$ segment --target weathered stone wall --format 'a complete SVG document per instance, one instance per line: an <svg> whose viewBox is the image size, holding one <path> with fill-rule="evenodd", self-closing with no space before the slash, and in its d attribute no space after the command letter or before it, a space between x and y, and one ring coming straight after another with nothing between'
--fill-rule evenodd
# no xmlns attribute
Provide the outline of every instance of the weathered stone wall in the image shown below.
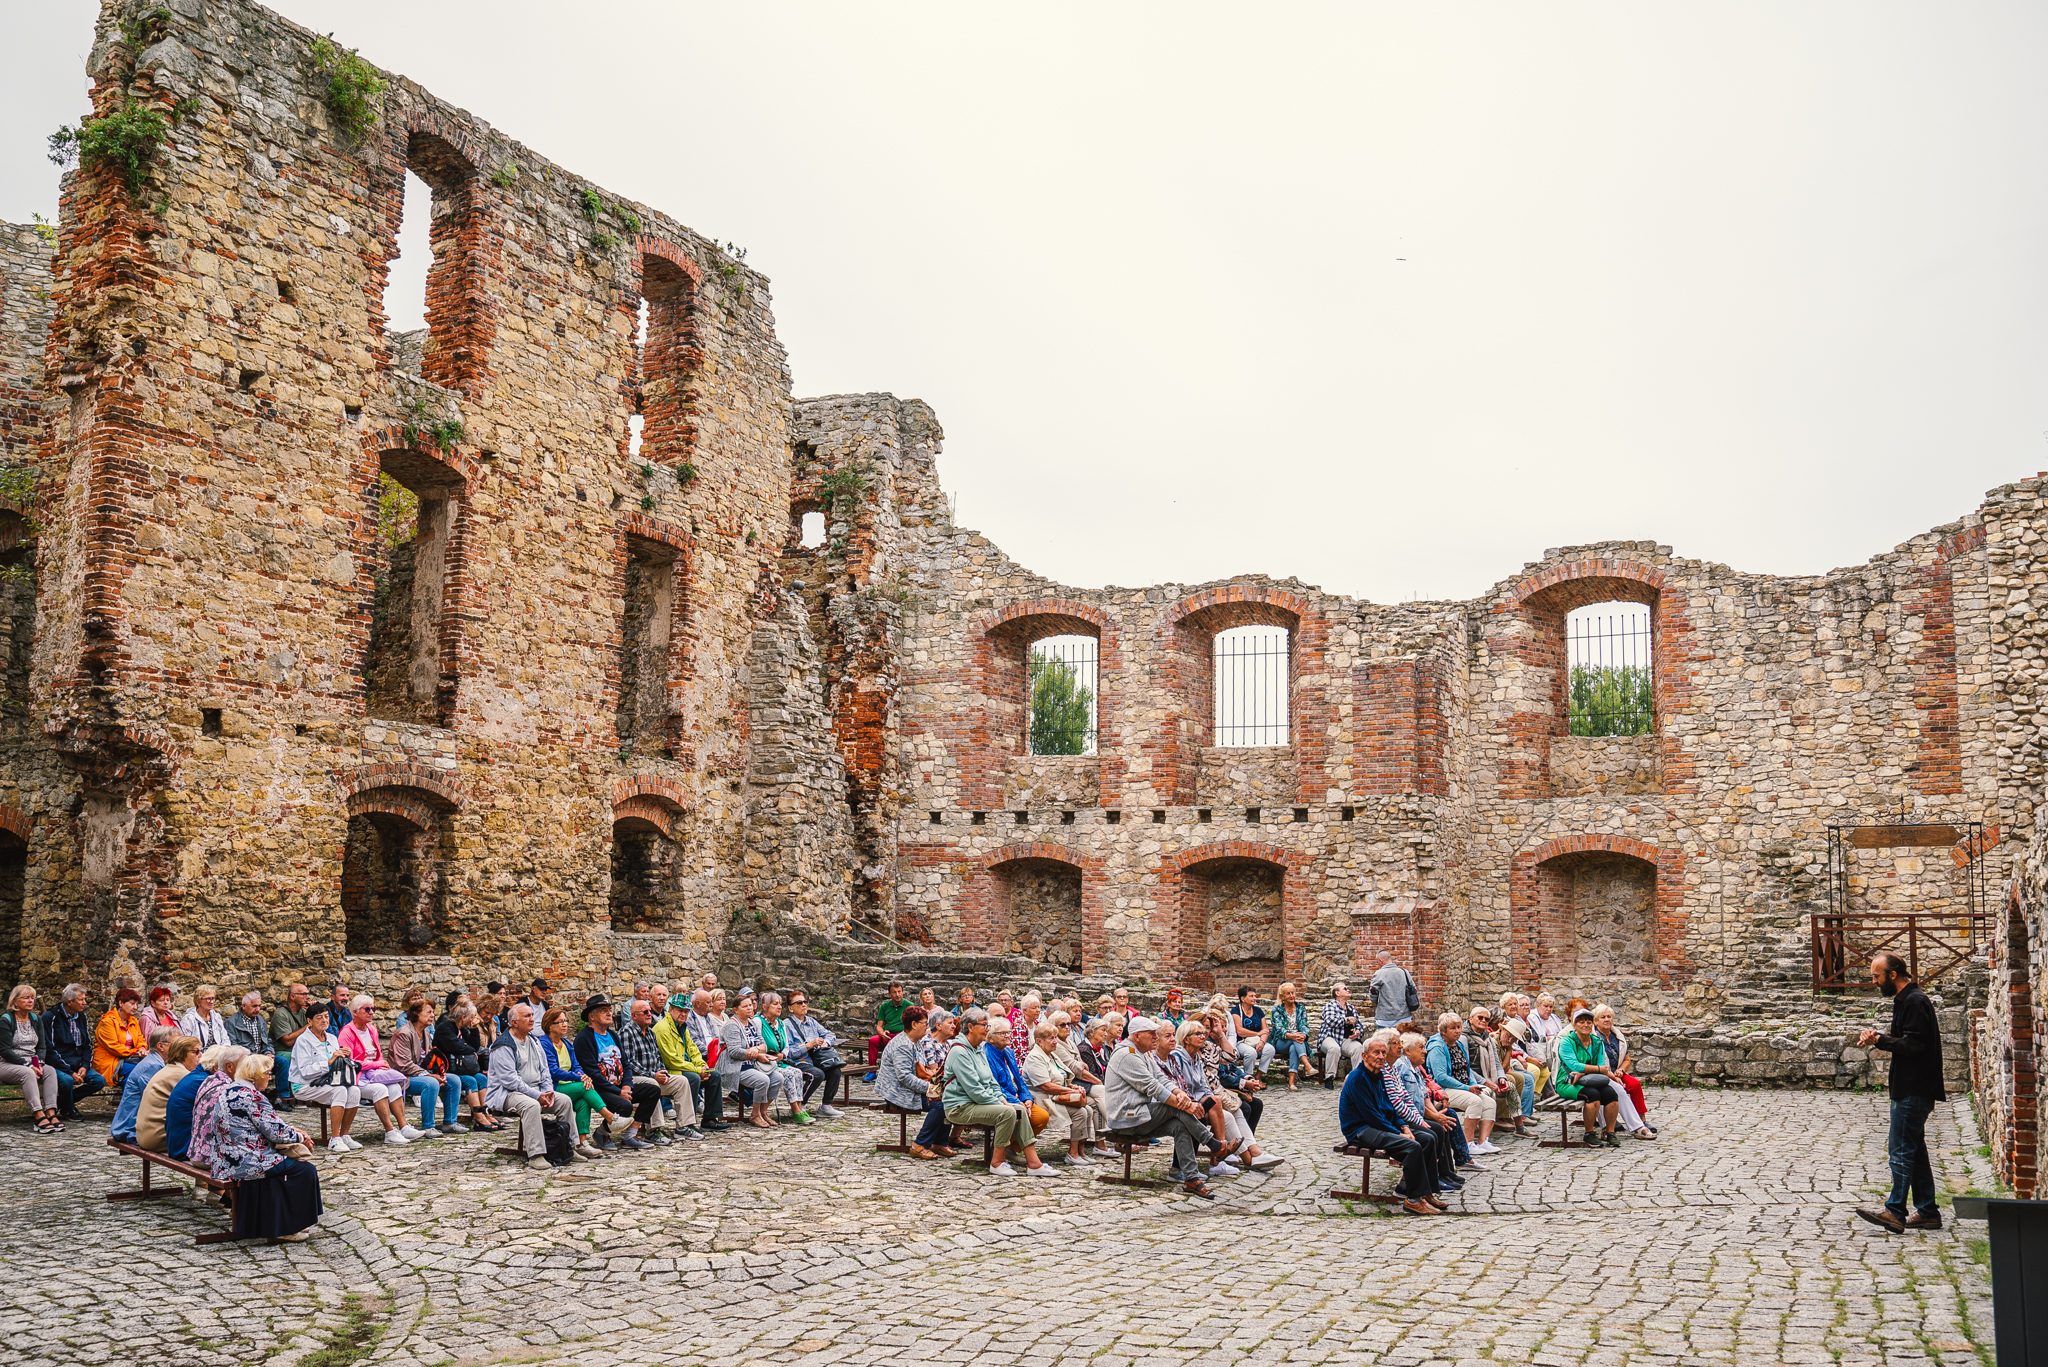
<svg viewBox="0 0 2048 1367"><path fill-rule="evenodd" d="M42 469L31 724L8 734L0 779L28 845L23 938L31 978L213 978L226 988L395 972L348 953L350 909L382 906L370 831L413 851L393 875L414 912L400 929L362 942L483 975L608 985L619 967L678 974L711 961L730 917L766 891L795 914L842 920L849 873L822 701L777 696L821 689L777 570L790 496L788 376L762 277L683 224L607 192L396 75L362 139L337 128L303 29L241 0L175 0L166 17L142 12L143 51L131 46L116 2L100 18L90 62L95 109L190 100L140 197L94 171L68 178L59 223L50 350L35 336L35 391L64 396ZM409 166L436 191L425 336L390 336L380 306ZM610 922L612 835L619 820L651 826L668 847L661 933L621 936ZM629 573L629 544L673 557L668 651L623 658L650 595ZM7 229L5 395L13 404L28 334L16 298L33 235ZM420 534L390 552L378 534L375 484L382 472L421 498ZM379 572L400 591L387 670L370 651ZM647 417L645 448L629 460L628 416ZM24 460L17 407L9 407L9 460ZM643 296L653 315L644 355L634 336ZM631 746L616 727L631 683Z"/></svg>

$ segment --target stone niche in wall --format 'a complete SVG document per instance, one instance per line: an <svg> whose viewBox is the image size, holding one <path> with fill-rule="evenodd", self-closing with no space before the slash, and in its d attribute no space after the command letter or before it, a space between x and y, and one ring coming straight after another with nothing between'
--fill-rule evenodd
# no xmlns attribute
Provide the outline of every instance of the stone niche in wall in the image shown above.
<svg viewBox="0 0 2048 1367"><path fill-rule="evenodd" d="M1648 794L1662 791L1660 738L1653 734L1626 736L1556 736L1551 740L1550 763L1551 791L1557 797Z"/></svg>
<svg viewBox="0 0 2048 1367"><path fill-rule="evenodd" d="M1184 915L1198 919L1190 947L1194 952L1185 979L1191 986L1232 992L1247 982L1269 993L1281 978L1284 953L1284 869L1260 860L1222 858L1192 865L1182 874L1185 887Z"/></svg>
<svg viewBox="0 0 2048 1367"><path fill-rule="evenodd" d="M1011 760L1006 774L1004 802L1005 808L1018 810L1052 808L1079 809L1096 807L1100 800L1100 759L1096 755L1079 756L1024 756Z"/></svg>
<svg viewBox="0 0 2048 1367"><path fill-rule="evenodd" d="M1294 803L1297 791L1296 766L1292 747L1204 747L1201 752L1197 784L1198 805L1214 807L1286 806Z"/></svg>
<svg viewBox="0 0 2048 1367"><path fill-rule="evenodd" d="M1081 964L1082 932L1082 870L1059 861L1025 858L1010 861L994 869L997 895L1006 928L1003 952L1020 955L1057 968L1078 969Z"/></svg>

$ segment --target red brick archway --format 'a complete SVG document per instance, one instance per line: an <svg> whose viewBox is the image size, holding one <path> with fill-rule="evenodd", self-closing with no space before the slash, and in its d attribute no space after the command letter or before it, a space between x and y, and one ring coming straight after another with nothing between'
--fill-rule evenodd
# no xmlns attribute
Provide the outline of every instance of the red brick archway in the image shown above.
<svg viewBox="0 0 2048 1367"><path fill-rule="evenodd" d="M1658 985L1668 989L1690 981L1693 971L1683 949L1687 913L1683 910L1685 853L1624 836L1589 834L1556 838L1516 855L1510 867L1511 920L1515 960L1513 969L1518 990L1540 991L1558 970L1559 947L1568 941L1572 928L1559 918L1566 912L1547 890L1545 864L1593 854L1612 854L1639 861L1655 870L1651 938Z"/></svg>
<svg viewBox="0 0 2048 1367"><path fill-rule="evenodd" d="M973 712L961 756L964 805L984 809L1001 808L1008 765L1026 751L1025 738L1029 712L1026 660L1032 642L1057 635L1090 636L1097 641L1096 716L1100 803L1113 806L1117 801L1125 765L1118 711L1125 679L1116 621L1100 608L1080 600L1050 597L1022 600L991 613L981 621L969 641L980 700Z"/></svg>
<svg viewBox="0 0 2048 1367"><path fill-rule="evenodd" d="M1048 842L1020 842L1001 847L978 858L966 871L958 904L963 948L973 952L1000 953L1007 949L1009 926L998 883L1000 867L1028 860L1062 864L1078 870L1081 883L1081 973L1094 972L1100 963L1103 944L1102 882L1103 859Z"/></svg>
<svg viewBox="0 0 2048 1367"><path fill-rule="evenodd" d="M1202 590L1182 598L1162 615L1157 643L1161 689L1178 704L1162 723L1162 730L1144 747L1153 757L1154 783L1179 803L1195 803L1200 749L1213 743L1213 642L1218 633L1236 627L1262 625L1285 627L1289 631L1290 657L1288 664L1289 739L1296 763L1296 801L1323 802L1328 796L1327 758L1330 706L1324 675L1327 625L1308 597L1285 589L1237 583Z"/></svg>
<svg viewBox="0 0 2048 1367"><path fill-rule="evenodd" d="M1282 939L1281 976L1299 981L1303 972L1307 927L1315 912L1307 875L1315 860L1310 854L1263 842L1243 840L1224 840L1191 847L1166 857L1160 865L1158 905L1171 911L1172 923L1168 952L1160 956L1172 978L1185 978L1191 965L1203 957L1207 923L1206 883L1202 867L1244 863L1262 864L1278 870L1282 878Z"/></svg>

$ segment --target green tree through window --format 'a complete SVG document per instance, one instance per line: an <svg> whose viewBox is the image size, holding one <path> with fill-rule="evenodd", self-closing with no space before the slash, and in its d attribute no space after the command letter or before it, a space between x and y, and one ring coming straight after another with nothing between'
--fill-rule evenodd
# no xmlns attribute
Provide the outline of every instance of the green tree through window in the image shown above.
<svg viewBox="0 0 2048 1367"><path fill-rule="evenodd" d="M1056 656L1033 653L1029 658L1031 718L1030 723L1030 753L1037 755L1079 755L1091 752L1093 694L1072 665Z"/></svg>
<svg viewBox="0 0 2048 1367"><path fill-rule="evenodd" d="M1610 736L1646 734L1651 731L1654 712L1652 677L1650 666L1609 666L1573 665L1570 670L1569 691L1570 734L1577 736Z"/></svg>

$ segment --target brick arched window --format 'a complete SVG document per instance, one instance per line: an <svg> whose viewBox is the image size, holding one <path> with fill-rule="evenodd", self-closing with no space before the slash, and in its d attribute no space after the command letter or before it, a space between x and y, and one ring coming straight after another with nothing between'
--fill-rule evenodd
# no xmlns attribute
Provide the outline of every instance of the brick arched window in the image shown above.
<svg viewBox="0 0 2048 1367"><path fill-rule="evenodd" d="M683 911L677 851L668 826L655 811L640 809L620 812L614 819L611 861L610 917L613 930L632 933L656 932L669 929Z"/></svg>
<svg viewBox="0 0 2048 1367"><path fill-rule="evenodd" d="M462 134L439 127L430 116L416 116L406 129L402 159L382 181L385 258L378 296L385 299L390 321L404 326L420 300L390 297L402 234L419 242L416 225L407 223L407 179L416 181L411 211L429 213L425 242L430 260L424 269L424 337L414 337L404 331L391 334L393 366L455 391L472 392L484 374L496 327L479 259L485 214L483 183ZM417 268L396 273L416 290L421 276Z"/></svg>
<svg viewBox="0 0 2048 1367"><path fill-rule="evenodd" d="M697 267L669 244L644 241L640 258L640 296L629 305L635 309L635 364L633 380L633 416L639 418L635 456L646 463L673 465L687 460L695 449L697 430L694 419L699 399L697 388L702 359L698 335Z"/></svg>
<svg viewBox="0 0 2048 1367"><path fill-rule="evenodd" d="M1592 999L1627 997L1631 989L1656 984L1669 986L1690 976L1684 955L1683 854L1618 836L1581 836L1556 839L1516 856L1510 867L1511 908L1517 984L1531 991L1567 988Z"/></svg>
<svg viewBox="0 0 2048 1367"><path fill-rule="evenodd" d="M365 789L349 797L347 834L343 856L341 898L346 953L353 955L396 955L440 952L445 931L447 814L454 809L444 794L421 788L395 785Z"/></svg>
<svg viewBox="0 0 2048 1367"><path fill-rule="evenodd" d="M1092 607L1060 599L1019 605L1001 615L985 629L986 667L985 691L990 711L990 730L1004 753L1030 755L1091 755L1101 753L1106 723L1104 684L1114 666L1114 634L1105 615Z"/></svg>
<svg viewBox="0 0 2048 1367"><path fill-rule="evenodd" d="M999 848L982 857L966 875L959 904L964 948L973 952L1019 954L1056 967L1086 972L1097 971L1102 938L1102 859L1047 842L1024 842Z"/></svg>
<svg viewBox="0 0 2048 1367"><path fill-rule="evenodd" d="M1301 623L1300 614L1284 606L1266 601L1235 601L1199 608L1180 618L1177 630L1189 716L1195 720L1201 746L1289 746L1293 735L1295 671L1293 667L1294 646Z"/></svg>

